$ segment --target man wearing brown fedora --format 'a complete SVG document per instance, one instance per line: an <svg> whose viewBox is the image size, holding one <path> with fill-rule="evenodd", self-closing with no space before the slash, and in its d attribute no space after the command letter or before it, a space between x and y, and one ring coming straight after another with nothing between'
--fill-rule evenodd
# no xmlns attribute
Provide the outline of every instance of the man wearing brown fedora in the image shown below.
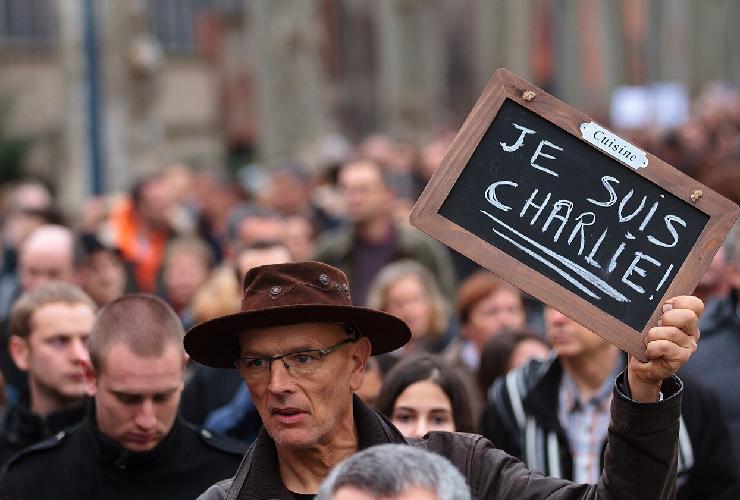
<svg viewBox="0 0 740 500"><path fill-rule="evenodd" d="M323 263L307 262L256 267L246 274L240 312L205 322L188 331L184 346L193 359L213 367L237 367L265 424L233 478L213 485L200 499L230 499L312 498L333 466L357 451L382 443L408 443L442 454L458 467L470 486L473 498L670 498L675 496L676 447L682 385L674 374L694 352L699 335L697 324L703 305L696 297L675 297L665 304L660 326L650 330L646 338L648 363L632 360L615 384L604 470L597 485L575 484L531 471L514 458L494 448L490 442L478 435L433 432L418 440L406 440L391 423L352 394L362 383L367 357L396 350L410 339L410 329L398 318L381 312L352 306L348 281L342 272Z"/></svg>

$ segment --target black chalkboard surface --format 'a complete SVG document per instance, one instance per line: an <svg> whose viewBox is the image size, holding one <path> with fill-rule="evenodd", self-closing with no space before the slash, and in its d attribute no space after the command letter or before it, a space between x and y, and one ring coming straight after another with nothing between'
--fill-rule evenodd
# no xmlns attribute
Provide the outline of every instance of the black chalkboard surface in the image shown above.
<svg viewBox="0 0 740 500"><path fill-rule="evenodd" d="M691 292L732 226L740 209L733 203L608 130L581 113L506 70L497 70L410 214L412 224L582 324L638 358L645 360L643 336L658 321L664 299Z"/></svg>
<svg viewBox="0 0 740 500"><path fill-rule="evenodd" d="M531 268L598 307L638 331L644 328L661 299L666 286L675 275L709 220L709 216L613 159L510 99L506 99L440 209L439 214L480 237ZM539 147L540 152L533 162L541 168L532 167L532 159ZM521 146L514 148L523 134Z"/></svg>

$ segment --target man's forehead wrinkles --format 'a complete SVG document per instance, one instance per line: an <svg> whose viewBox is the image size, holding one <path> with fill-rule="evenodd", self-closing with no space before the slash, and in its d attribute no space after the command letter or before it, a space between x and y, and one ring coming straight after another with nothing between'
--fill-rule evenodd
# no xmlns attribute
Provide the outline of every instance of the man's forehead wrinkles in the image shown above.
<svg viewBox="0 0 740 500"><path fill-rule="evenodd" d="M250 338L246 336L242 343L241 356L259 356L266 357L305 350L312 350L324 347L322 339L303 334L296 333L279 336L272 335L261 338Z"/></svg>
<svg viewBox="0 0 740 500"><path fill-rule="evenodd" d="M343 338L344 330L340 325L331 323L323 324L310 323L284 326L250 331L241 332L238 336L241 345L240 352L242 356L248 355L253 356L268 356L304 350L320 349Z"/></svg>

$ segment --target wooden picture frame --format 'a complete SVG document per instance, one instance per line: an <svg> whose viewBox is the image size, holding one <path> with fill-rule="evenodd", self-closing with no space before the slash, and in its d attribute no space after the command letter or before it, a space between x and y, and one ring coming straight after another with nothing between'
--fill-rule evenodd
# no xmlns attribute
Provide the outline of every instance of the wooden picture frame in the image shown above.
<svg viewBox="0 0 740 500"><path fill-rule="evenodd" d="M661 311L660 305L670 297L691 293L737 218L740 211L737 205L652 155L646 154L643 165L636 165L640 160L618 158L612 153L608 154L585 139L584 126L591 124L606 131L587 116L505 69L499 69L493 75L413 209L410 218L411 224L505 279L522 290L565 314L595 333L641 360L646 361L643 339L648 330L657 324ZM580 295L551 279L477 235L440 214L442 207L506 100L510 100L591 147L610 161L617 161L626 169L635 173L708 216L708 220L672 279L660 290L658 304L641 330L633 328Z"/></svg>

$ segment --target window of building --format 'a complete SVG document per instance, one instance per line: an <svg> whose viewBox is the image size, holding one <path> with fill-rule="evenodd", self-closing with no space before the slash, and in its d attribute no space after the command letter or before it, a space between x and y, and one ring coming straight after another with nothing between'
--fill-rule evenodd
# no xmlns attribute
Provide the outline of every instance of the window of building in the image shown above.
<svg viewBox="0 0 740 500"><path fill-rule="evenodd" d="M39 48L49 47L55 41L56 33L51 0L0 0L0 47Z"/></svg>
<svg viewBox="0 0 740 500"><path fill-rule="evenodd" d="M244 0L147 0L149 20L152 32L162 45L165 51L170 52L188 54L196 52L198 48L196 32L199 16L214 11L218 11L239 14Z"/></svg>

